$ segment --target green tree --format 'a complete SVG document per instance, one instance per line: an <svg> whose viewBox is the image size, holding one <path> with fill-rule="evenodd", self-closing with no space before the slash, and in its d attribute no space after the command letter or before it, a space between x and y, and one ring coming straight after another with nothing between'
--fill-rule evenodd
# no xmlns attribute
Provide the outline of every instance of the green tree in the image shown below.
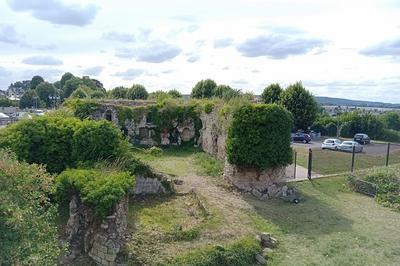
<svg viewBox="0 0 400 266"><path fill-rule="evenodd" d="M294 120L294 125L296 129L300 129L307 130L309 126L313 124L317 116L319 109L318 104L311 93L303 87L302 82L296 82L295 84L290 85L287 89L282 92L281 97L281 104L288 110L293 114Z"/></svg>
<svg viewBox="0 0 400 266"><path fill-rule="evenodd" d="M47 108L51 107L54 103L54 99L50 99L50 97L55 97L56 93L56 90L53 84L46 82L42 82L36 87L36 91L38 96L40 100L44 102Z"/></svg>
<svg viewBox="0 0 400 266"><path fill-rule="evenodd" d="M246 167L255 168L260 170L270 168L285 166L291 163L292 157L292 150L290 146L291 136L291 131L293 124L292 115L283 107L275 104L267 105L263 104L261 105L250 104L242 106L233 113L231 125L228 130L228 136L226 142L226 149L228 161L240 167Z"/></svg>
<svg viewBox="0 0 400 266"><path fill-rule="evenodd" d="M173 98L182 98L182 94L177 90L176 89L172 89L168 91L168 94Z"/></svg>
<svg viewBox="0 0 400 266"><path fill-rule="evenodd" d="M68 98L79 86L79 85L83 84L82 80L80 78L74 77L65 82L65 84L62 88L64 92L64 98Z"/></svg>
<svg viewBox="0 0 400 266"><path fill-rule="evenodd" d="M112 98L117 99L125 99L127 98L127 94L128 88L127 88L120 86L115 88L114 89L110 91L112 92L110 94Z"/></svg>
<svg viewBox="0 0 400 266"><path fill-rule="evenodd" d="M30 84L30 89L36 89L36 88L40 83L44 82L44 79L40 76L36 76L32 77Z"/></svg>
<svg viewBox="0 0 400 266"><path fill-rule="evenodd" d="M266 87L261 95L261 100L262 98L263 103L279 103L281 99L281 95L283 91L279 84L277 82L276 84L272 84Z"/></svg>
<svg viewBox="0 0 400 266"><path fill-rule="evenodd" d="M68 72L64 74L63 74L60 81L60 88L62 89L67 81L75 77L74 76L74 75Z"/></svg>
<svg viewBox="0 0 400 266"><path fill-rule="evenodd" d="M0 245L0 263L3 265L56 265L62 250L59 243L56 224L57 206L50 202L49 195L54 193L53 176L47 173L42 166L20 163L16 160L14 155L2 150L0 153L0 231L1 238Z"/></svg>
<svg viewBox="0 0 400 266"><path fill-rule="evenodd" d="M21 109L28 108L36 107L38 104L38 97L36 91L37 90L29 90L25 92L20 99L19 104L19 106Z"/></svg>
<svg viewBox="0 0 400 266"><path fill-rule="evenodd" d="M234 89L227 85L219 85L215 88L213 96L219 98L226 100L229 100L235 97L239 97L241 95L241 91L239 90Z"/></svg>
<svg viewBox="0 0 400 266"><path fill-rule="evenodd" d="M147 91L143 85L138 84L134 84L130 89L128 89L126 96L126 98L133 100L139 99L146 100L148 97L149 96Z"/></svg>
<svg viewBox="0 0 400 266"><path fill-rule="evenodd" d="M381 116L382 120L388 129L390 129L400 131L400 114L397 112L391 111L393 112L387 112L385 113Z"/></svg>
<svg viewBox="0 0 400 266"><path fill-rule="evenodd" d="M74 91L70 96L70 98L77 98L82 99L87 98L89 97L88 93L82 88L80 87Z"/></svg>
<svg viewBox="0 0 400 266"><path fill-rule="evenodd" d="M197 83L192 90L191 97L196 98L210 98L214 96L215 90L217 86L217 85L214 80L209 79L205 79L207 80L202 80Z"/></svg>

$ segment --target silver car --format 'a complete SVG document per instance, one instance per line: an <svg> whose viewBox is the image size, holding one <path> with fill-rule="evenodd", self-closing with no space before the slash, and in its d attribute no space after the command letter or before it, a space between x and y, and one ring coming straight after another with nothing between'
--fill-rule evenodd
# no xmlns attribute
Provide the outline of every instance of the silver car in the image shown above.
<svg viewBox="0 0 400 266"><path fill-rule="evenodd" d="M358 143L359 142L351 141L343 141L338 147L340 151L352 152L353 150L353 145L355 148L355 152L359 153L363 151L363 146Z"/></svg>
<svg viewBox="0 0 400 266"><path fill-rule="evenodd" d="M338 139L327 139L321 144L321 148L324 149L338 150L340 148L338 148L339 146L342 142Z"/></svg>

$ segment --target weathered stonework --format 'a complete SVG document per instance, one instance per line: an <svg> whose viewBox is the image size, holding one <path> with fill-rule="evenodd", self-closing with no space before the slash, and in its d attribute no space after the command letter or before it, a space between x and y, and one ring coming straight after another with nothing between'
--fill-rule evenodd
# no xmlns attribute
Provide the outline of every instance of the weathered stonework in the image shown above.
<svg viewBox="0 0 400 266"><path fill-rule="evenodd" d="M208 114L204 112L201 113L200 117L203 126L200 132L200 138L198 143L202 148L206 152L217 157L219 159L225 159L226 155L225 148L225 143L227 134L226 123L220 121L221 117L219 117L218 110L214 109L211 113Z"/></svg>
<svg viewBox="0 0 400 266"><path fill-rule="evenodd" d="M136 181L134 193L136 195L160 194L164 194L167 192L163 185L162 185L161 181L155 178L150 178L142 177L138 176L137 178L136 176Z"/></svg>
<svg viewBox="0 0 400 266"><path fill-rule="evenodd" d="M133 119L127 119L124 121L119 121L118 114L118 104L124 104L122 108L128 108L125 106L131 106L136 107L141 106L145 106L152 103L147 103L142 101L134 104L137 101L129 101L130 105L128 105L128 100L121 103L119 102L102 102L98 110L92 113L91 117L96 120L104 119L110 121L120 128L124 135L134 144L146 146L170 146L168 145L178 146L185 142L187 142L195 139L196 133L195 124L193 119L186 119L183 121L172 121L172 129L158 129L160 133L157 133L157 126L148 120L147 114L142 114L139 118Z"/></svg>
<svg viewBox="0 0 400 266"><path fill-rule="evenodd" d="M235 165L230 164L226 159L224 169L224 178L228 180L239 189L245 192L249 192L255 196L261 199L265 199L273 197L279 197L283 195L287 189L285 183L285 167L283 167L272 169L261 170L245 168L241 168Z"/></svg>
<svg viewBox="0 0 400 266"><path fill-rule="evenodd" d="M72 195L69 207L70 216L66 228L67 240L69 243L69 252L61 260L60 264L71 264L77 256L84 254L88 255L99 265L108 265L106 266L116 265L116 259L121 248L124 243L124 239L127 228L128 202L128 195L121 199L113 208L112 214L101 220L94 214L92 209L82 203L78 194Z"/></svg>

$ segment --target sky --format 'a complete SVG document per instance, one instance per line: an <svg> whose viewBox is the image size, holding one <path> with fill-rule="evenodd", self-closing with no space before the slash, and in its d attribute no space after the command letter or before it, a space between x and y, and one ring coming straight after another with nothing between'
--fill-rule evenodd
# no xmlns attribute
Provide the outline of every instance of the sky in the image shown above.
<svg viewBox="0 0 400 266"><path fill-rule="evenodd" d="M144 85L148 91L176 89L187 95L198 80L210 78L221 84L258 94L271 83L280 83L283 88L299 80L316 96L323 96L400 103L400 1L392 0L361 1L353 0L229 0L206 1L168 0L125 1L119 0L0 0L0 89L6 89L11 82L30 79L37 74L52 82L59 80L63 73L70 72L77 76L88 75L101 81L107 89L139 83Z"/></svg>

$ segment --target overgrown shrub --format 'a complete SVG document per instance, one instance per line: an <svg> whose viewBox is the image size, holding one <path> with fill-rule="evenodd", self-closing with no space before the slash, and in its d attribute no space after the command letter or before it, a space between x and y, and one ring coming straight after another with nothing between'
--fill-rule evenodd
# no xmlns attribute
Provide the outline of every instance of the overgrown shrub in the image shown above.
<svg viewBox="0 0 400 266"><path fill-rule="evenodd" d="M374 173L368 174L364 179L367 181L378 185L377 196L377 201L381 203L382 205L395 208L395 209L400 210L400 176L398 172L381 170Z"/></svg>
<svg viewBox="0 0 400 266"><path fill-rule="evenodd" d="M96 102L91 100L73 99L71 99L65 102L65 106L69 107L70 108L74 111L74 115L80 119L84 119L89 118L92 114L98 110L100 105Z"/></svg>
<svg viewBox="0 0 400 266"><path fill-rule="evenodd" d="M54 190L53 177L45 171L43 167L34 164L20 163L16 160L15 156L9 152L2 150L0 152L0 265L57 265L58 256L63 252L58 240L57 228L55 224L55 220L57 213L57 205L50 203L49 196Z"/></svg>
<svg viewBox="0 0 400 266"><path fill-rule="evenodd" d="M164 264L165 265L180 265L203 266L216 265L221 266L244 265L252 265L256 264L256 254L260 252L261 248L258 242L254 238L250 237L246 237L236 241L224 247L220 246L210 246L203 248L198 249L194 251L184 254Z"/></svg>
<svg viewBox="0 0 400 266"><path fill-rule="evenodd" d="M293 121L291 114L281 106L273 104L267 105L268 104L256 105L246 105L241 107L234 112L231 124L228 130L228 136L226 142L226 151L229 162L240 167L248 167L262 169L285 166L291 163L293 153L290 146L291 132Z"/></svg>
<svg viewBox="0 0 400 266"><path fill-rule="evenodd" d="M99 160L113 160L119 157L124 156L127 149L127 143L123 138L120 131L112 124L106 121L80 120L76 118L68 118L56 116L45 116L41 117L35 117L30 120L22 120L8 127L0 132L0 147L9 148L16 153L19 160L23 160L29 163L45 164L48 171L58 173L69 167L74 167L79 164L89 165L94 163Z"/></svg>
<svg viewBox="0 0 400 266"><path fill-rule="evenodd" d="M122 155L125 147L124 141L121 133L114 125L107 121L97 121L85 120L80 122L77 126L73 136L72 156L76 162L93 162L103 160L110 160L115 159Z"/></svg>
<svg viewBox="0 0 400 266"><path fill-rule="evenodd" d="M334 123L331 122L325 126L325 128L327 136L336 136L337 134L337 125Z"/></svg>
<svg viewBox="0 0 400 266"><path fill-rule="evenodd" d="M128 172L107 172L90 169L70 169L63 172L56 177L56 193L58 201L63 201L68 198L69 194L74 191L79 191L82 202L93 208L96 214L102 217L108 215L113 205L119 201L134 185L134 177Z"/></svg>
<svg viewBox="0 0 400 266"><path fill-rule="evenodd" d="M214 104L211 102L207 102L206 104L205 102L204 109L205 113L208 114L212 112L214 107Z"/></svg>
<svg viewBox="0 0 400 266"><path fill-rule="evenodd" d="M390 129L384 129L381 138L380 136L380 140L384 141L393 142L400 142L400 131L398 131Z"/></svg>

